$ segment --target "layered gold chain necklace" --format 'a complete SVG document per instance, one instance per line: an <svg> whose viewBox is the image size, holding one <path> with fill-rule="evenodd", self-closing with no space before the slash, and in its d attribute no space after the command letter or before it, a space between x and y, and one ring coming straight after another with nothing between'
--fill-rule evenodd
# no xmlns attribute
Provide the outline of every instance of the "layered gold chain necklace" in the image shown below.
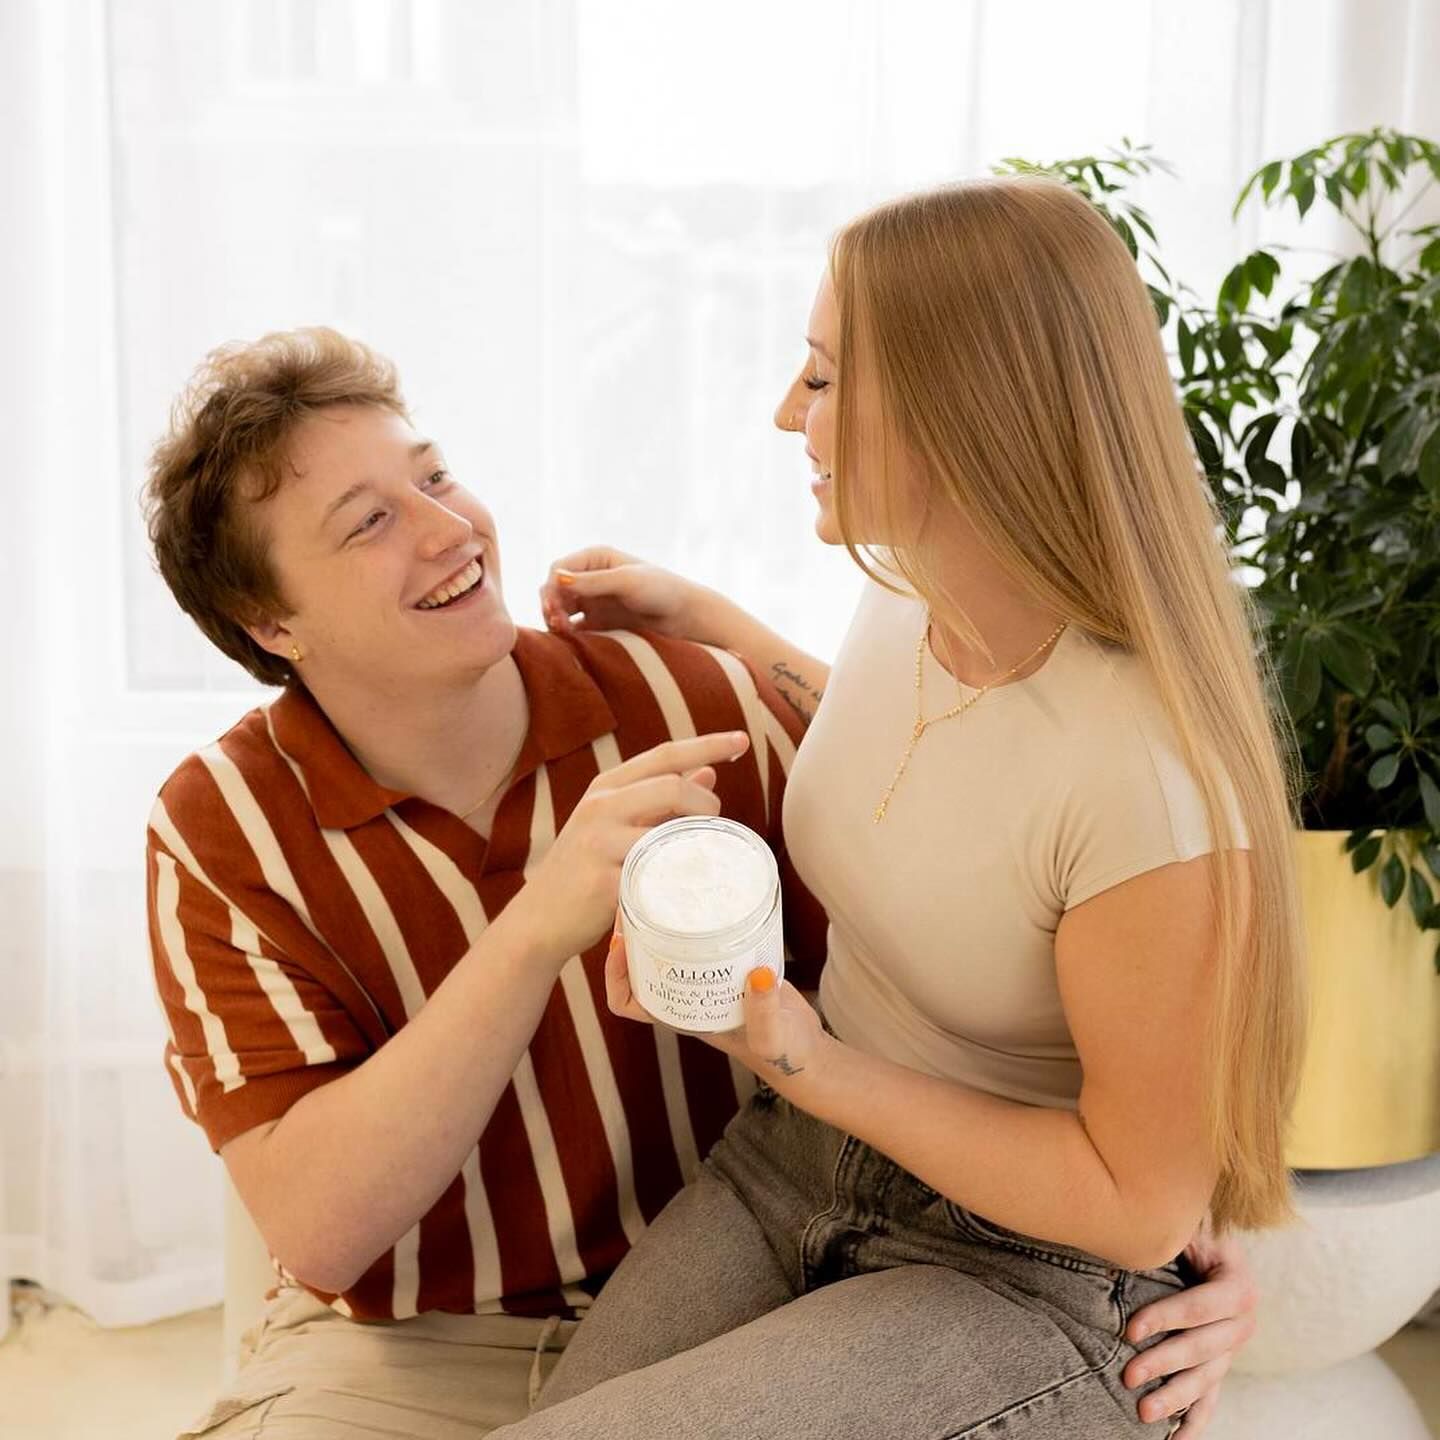
<svg viewBox="0 0 1440 1440"><path fill-rule="evenodd" d="M928 611L916 650L915 667L916 716L911 735L894 775L873 814L873 823L878 824L885 818L889 803L920 740L929 728L960 716L993 688L1014 676L1056 642L1067 626L1063 621L1038 647L1004 674L987 683L973 694L942 713L926 719L923 714L923 658L931 623Z"/></svg>

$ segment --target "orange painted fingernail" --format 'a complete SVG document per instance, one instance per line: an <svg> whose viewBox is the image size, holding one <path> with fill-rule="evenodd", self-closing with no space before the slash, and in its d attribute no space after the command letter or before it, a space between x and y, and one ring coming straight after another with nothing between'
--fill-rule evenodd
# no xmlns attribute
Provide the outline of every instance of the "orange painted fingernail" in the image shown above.
<svg viewBox="0 0 1440 1440"><path fill-rule="evenodd" d="M754 993L765 993L775 988L776 978L774 972L766 966L760 966L750 972L747 980L748 988Z"/></svg>
<svg viewBox="0 0 1440 1440"><path fill-rule="evenodd" d="M557 583L563 586L573 586L574 582L574 577L572 573L564 570L556 570L556 577Z"/></svg>

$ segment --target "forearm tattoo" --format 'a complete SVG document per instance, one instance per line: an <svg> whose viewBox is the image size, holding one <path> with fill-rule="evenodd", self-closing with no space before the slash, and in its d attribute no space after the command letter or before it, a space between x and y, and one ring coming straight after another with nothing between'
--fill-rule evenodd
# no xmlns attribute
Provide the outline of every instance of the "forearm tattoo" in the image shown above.
<svg viewBox="0 0 1440 1440"><path fill-rule="evenodd" d="M812 719L823 697L823 690L816 691L804 677L782 660L771 664L772 679L779 693L801 720L807 723Z"/></svg>
<svg viewBox="0 0 1440 1440"><path fill-rule="evenodd" d="M790 1077L803 1073L805 1066L794 1064L786 1054L770 1058L765 1061L779 1070L781 1074Z"/></svg>

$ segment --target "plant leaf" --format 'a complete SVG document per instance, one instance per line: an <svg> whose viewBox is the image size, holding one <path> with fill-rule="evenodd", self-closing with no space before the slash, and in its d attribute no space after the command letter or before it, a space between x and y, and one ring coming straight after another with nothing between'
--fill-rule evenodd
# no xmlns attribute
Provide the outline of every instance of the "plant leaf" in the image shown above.
<svg viewBox="0 0 1440 1440"><path fill-rule="evenodd" d="M1387 906L1393 908L1403 891L1406 877L1406 867L1397 855L1392 854L1381 869L1380 878L1380 890L1381 896Z"/></svg>
<svg viewBox="0 0 1440 1440"><path fill-rule="evenodd" d="M1393 748L1398 742L1398 737L1395 732L1386 726L1376 724L1368 727L1365 732L1366 741L1372 751L1380 752Z"/></svg>
<svg viewBox="0 0 1440 1440"><path fill-rule="evenodd" d="M1440 787L1425 769L1417 766L1419 773L1419 787L1423 808L1427 823L1432 831L1440 832Z"/></svg>
<svg viewBox="0 0 1440 1440"><path fill-rule="evenodd" d="M1392 752L1383 756L1372 764L1368 772L1368 781L1372 789L1383 790L1394 782L1399 772L1401 758L1398 753Z"/></svg>
<svg viewBox="0 0 1440 1440"><path fill-rule="evenodd" d="M1317 642L1320 657L1326 668L1344 686L1359 697L1367 694L1374 680L1375 668L1374 656L1369 650L1348 636L1335 632L1321 634Z"/></svg>
<svg viewBox="0 0 1440 1440"><path fill-rule="evenodd" d="M1291 432L1290 443L1292 472L1297 479L1302 479L1314 454L1314 446L1308 429L1302 421L1297 420Z"/></svg>
<svg viewBox="0 0 1440 1440"><path fill-rule="evenodd" d="M1379 856L1382 844L1382 836L1373 836L1362 843L1355 849L1352 855L1352 868L1355 873L1360 873L1369 868Z"/></svg>
<svg viewBox="0 0 1440 1440"><path fill-rule="evenodd" d="M1318 701L1323 677L1320 658L1314 646L1308 642L1308 634L1303 629L1292 630L1281 655L1281 679L1287 708L1293 720L1298 722L1311 712Z"/></svg>
<svg viewBox="0 0 1440 1440"><path fill-rule="evenodd" d="M1253 288L1266 298L1270 295L1274 281L1280 273L1280 266L1278 261L1266 251L1258 250L1250 255L1245 263L1246 276Z"/></svg>
<svg viewBox="0 0 1440 1440"><path fill-rule="evenodd" d="M1440 503L1440 430L1436 430L1427 441L1421 453L1419 464L1419 477L1422 484L1434 500Z"/></svg>
<svg viewBox="0 0 1440 1440"><path fill-rule="evenodd" d="M1342 314L1353 313L1369 309L1373 302L1376 288L1374 270L1367 257L1359 257L1349 263L1337 300L1337 310Z"/></svg>
<svg viewBox="0 0 1440 1440"><path fill-rule="evenodd" d="M1421 929L1429 928L1435 903L1432 889L1419 868L1411 868L1409 874L1409 899L1412 912Z"/></svg>
<svg viewBox="0 0 1440 1440"><path fill-rule="evenodd" d="M1370 701L1371 706L1385 721L1398 730L1404 732L1410 729L1410 711L1403 698L1397 703L1381 696Z"/></svg>
<svg viewBox="0 0 1440 1440"><path fill-rule="evenodd" d="M1182 378L1187 378L1194 374L1195 334L1182 318L1177 321L1177 332L1178 350L1182 373Z"/></svg>
<svg viewBox="0 0 1440 1440"><path fill-rule="evenodd" d="M1240 262L1231 268L1222 282L1219 293L1217 308L1222 311L1229 309L1244 310L1248 302L1251 288L1244 262Z"/></svg>

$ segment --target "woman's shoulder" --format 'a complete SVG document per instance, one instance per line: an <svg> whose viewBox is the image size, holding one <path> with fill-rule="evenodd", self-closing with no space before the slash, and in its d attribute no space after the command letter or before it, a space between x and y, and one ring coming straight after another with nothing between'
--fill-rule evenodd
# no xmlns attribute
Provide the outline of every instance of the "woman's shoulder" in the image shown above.
<svg viewBox="0 0 1440 1440"><path fill-rule="evenodd" d="M1077 808L1114 815L1118 821L1145 821L1153 832L1168 832L1178 856L1192 857L1210 848L1210 828L1201 784L1154 674L1143 658L1124 648L1084 636L1073 726L1064 786ZM1223 775L1216 776L1223 790L1229 783ZM1239 815L1232 787L1231 806Z"/></svg>
<svg viewBox="0 0 1440 1440"><path fill-rule="evenodd" d="M1076 721L1075 740L1087 750L1100 740L1112 737L1120 743L1099 747L1119 759L1137 755L1137 750L1173 752L1179 747L1175 728L1166 710L1158 684L1146 662L1134 652L1079 631L1071 648L1072 661L1063 676Z"/></svg>
<svg viewBox="0 0 1440 1440"><path fill-rule="evenodd" d="M895 588L867 575L862 583L847 632L841 646L842 655L866 643L884 645L898 642L902 637L909 645L917 633L926 606L920 596L898 579L891 582Z"/></svg>

